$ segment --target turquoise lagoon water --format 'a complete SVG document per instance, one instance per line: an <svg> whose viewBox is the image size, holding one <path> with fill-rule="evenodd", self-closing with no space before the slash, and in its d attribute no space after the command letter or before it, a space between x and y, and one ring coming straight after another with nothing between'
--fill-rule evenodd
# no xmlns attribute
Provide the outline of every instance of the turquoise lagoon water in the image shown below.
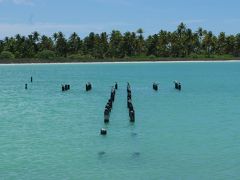
<svg viewBox="0 0 240 180"><path fill-rule="evenodd" d="M219 62L217 63L179 63L115 64L72 64L28 65L0 65L0 179L124 179L239 179L240 175L240 105L240 62ZM110 89L116 80L119 85L109 125L105 126L103 122L103 113L104 107L110 95ZM136 124L129 123L126 99L126 82L131 84L136 115ZM182 91L178 92L174 88L173 80L178 80L182 82ZM93 82L93 90L87 93L83 90L87 81ZM60 86L65 83L71 85L71 91L62 93ZM156 92L152 91L152 83L155 81L160 83L160 91ZM101 127L106 127L109 135L102 137L99 133ZM24 83L28 83L28 90L24 89ZM29 82L33 75L33 84Z"/></svg>

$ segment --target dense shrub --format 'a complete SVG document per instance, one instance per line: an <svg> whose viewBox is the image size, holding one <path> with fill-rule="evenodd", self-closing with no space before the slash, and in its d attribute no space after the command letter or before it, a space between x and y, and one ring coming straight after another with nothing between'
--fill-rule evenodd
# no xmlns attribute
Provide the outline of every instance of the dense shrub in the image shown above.
<svg viewBox="0 0 240 180"><path fill-rule="evenodd" d="M151 55L150 54L149 59L155 59L158 58L154 55Z"/></svg>
<svg viewBox="0 0 240 180"><path fill-rule="evenodd" d="M14 54L8 51L2 51L0 55L0 59L14 59L15 58Z"/></svg>
<svg viewBox="0 0 240 180"><path fill-rule="evenodd" d="M73 55L69 55L68 58L71 59L77 59L86 60L93 59L95 58L90 55L86 55L76 54L71 54Z"/></svg>
<svg viewBox="0 0 240 180"><path fill-rule="evenodd" d="M37 54L37 58L42 59L54 59L56 56L55 52L54 52L50 50L44 50L42 51Z"/></svg>

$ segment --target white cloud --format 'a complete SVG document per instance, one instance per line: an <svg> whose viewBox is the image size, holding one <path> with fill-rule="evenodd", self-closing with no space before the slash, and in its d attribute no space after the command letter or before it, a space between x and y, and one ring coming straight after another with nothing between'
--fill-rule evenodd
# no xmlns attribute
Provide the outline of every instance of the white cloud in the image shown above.
<svg viewBox="0 0 240 180"><path fill-rule="evenodd" d="M34 4L32 0L14 0L12 1L16 4L19 4L32 5Z"/></svg>
<svg viewBox="0 0 240 180"><path fill-rule="evenodd" d="M34 4L33 0L0 0L0 3L6 2L10 2L15 4L18 5L34 5Z"/></svg>
<svg viewBox="0 0 240 180"><path fill-rule="evenodd" d="M101 3L114 5L119 6L119 5L122 6L129 6L133 4L129 1L131 0L92 0L98 3Z"/></svg>
<svg viewBox="0 0 240 180"><path fill-rule="evenodd" d="M240 19L238 18L234 18L230 19L226 19L222 21L225 23L239 23L240 21Z"/></svg>

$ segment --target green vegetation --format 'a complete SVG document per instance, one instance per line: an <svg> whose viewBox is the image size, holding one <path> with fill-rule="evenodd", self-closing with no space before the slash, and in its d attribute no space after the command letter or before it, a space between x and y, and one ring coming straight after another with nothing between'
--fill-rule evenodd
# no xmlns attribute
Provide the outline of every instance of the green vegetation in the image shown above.
<svg viewBox="0 0 240 180"><path fill-rule="evenodd" d="M76 59L83 60L85 59L90 60L95 58L90 55L86 55L76 54L71 54L73 55L69 55L68 58L71 59Z"/></svg>
<svg viewBox="0 0 240 180"><path fill-rule="evenodd" d="M22 36L18 34L14 37L7 37L3 40L0 40L0 59L14 59L14 57L21 62L25 62L24 58L36 62L40 61L41 59L50 60L46 62L56 62L56 60L60 62L67 61L101 61L101 59L109 61L113 61L116 59L124 61L127 60L146 60L191 59L232 59L240 57L240 34L232 35L226 35L223 31L219 35L215 35L210 31L204 30L200 28L195 32L188 28L182 22L175 31L171 32L162 30L157 33L144 38L142 29L139 29L135 32L129 32L121 33L120 31L114 30L109 34L105 32L98 34L92 32L82 40L75 32L67 39L62 32L54 33L52 37L49 37L44 35L40 36L39 32L34 32L27 36Z"/></svg>
<svg viewBox="0 0 240 180"><path fill-rule="evenodd" d="M0 55L0 59L14 59L15 57L13 53L8 51L2 51Z"/></svg>
<svg viewBox="0 0 240 180"><path fill-rule="evenodd" d="M36 57L40 59L54 59L56 56L54 51L48 50L44 50L40 52L39 52Z"/></svg>

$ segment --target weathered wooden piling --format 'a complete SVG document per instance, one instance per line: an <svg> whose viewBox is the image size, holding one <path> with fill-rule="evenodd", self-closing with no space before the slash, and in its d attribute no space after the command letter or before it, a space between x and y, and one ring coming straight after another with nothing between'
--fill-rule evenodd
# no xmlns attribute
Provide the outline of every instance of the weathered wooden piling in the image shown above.
<svg viewBox="0 0 240 180"><path fill-rule="evenodd" d="M157 83L153 83L153 90L158 91L158 84Z"/></svg>
<svg viewBox="0 0 240 180"><path fill-rule="evenodd" d="M107 104L105 105L104 116L104 123L109 123L110 119L110 115L113 105L115 99L116 91L116 85L115 87L113 86L111 90L110 97L108 100Z"/></svg>
<svg viewBox="0 0 240 180"><path fill-rule="evenodd" d="M104 123L109 123L110 116L110 112L106 109L105 108L104 115Z"/></svg>
<svg viewBox="0 0 240 180"><path fill-rule="evenodd" d="M129 112L130 123L131 122L135 122L135 113L132 101L132 93L131 88L129 83L127 83L127 105Z"/></svg>
<svg viewBox="0 0 240 180"><path fill-rule="evenodd" d="M133 110L129 111L129 115L130 119L131 122L135 122L135 112L136 111Z"/></svg>
<svg viewBox="0 0 240 180"><path fill-rule="evenodd" d="M127 106L129 109L132 104L132 100L130 98L127 102Z"/></svg>
<svg viewBox="0 0 240 180"><path fill-rule="evenodd" d="M107 130L103 128L100 130L100 134L103 135L107 135Z"/></svg>
<svg viewBox="0 0 240 180"><path fill-rule="evenodd" d="M105 109L107 109L110 113L112 109L112 104L108 103L107 103L105 107Z"/></svg>
<svg viewBox="0 0 240 180"><path fill-rule="evenodd" d="M181 92L181 83L179 83L178 88Z"/></svg>
<svg viewBox="0 0 240 180"><path fill-rule="evenodd" d="M68 85L66 83L65 88L65 90L68 90Z"/></svg>
<svg viewBox="0 0 240 180"><path fill-rule="evenodd" d="M131 88L129 83L127 83L127 93L131 93Z"/></svg>
<svg viewBox="0 0 240 180"><path fill-rule="evenodd" d="M181 87L182 87L180 82L174 81L175 87L175 89L179 90L180 91L181 91Z"/></svg>
<svg viewBox="0 0 240 180"><path fill-rule="evenodd" d="M110 98L112 101L113 103L115 99L115 89L112 89L111 92Z"/></svg>
<svg viewBox="0 0 240 180"><path fill-rule="evenodd" d="M89 81L86 85L86 91L88 91L92 90L92 85Z"/></svg>
<svg viewBox="0 0 240 180"><path fill-rule="evenodd" d="M62 91L62 92L70 90L70 85L68 84L63 85L62 83L62 89L61 87Z"/></svg>

